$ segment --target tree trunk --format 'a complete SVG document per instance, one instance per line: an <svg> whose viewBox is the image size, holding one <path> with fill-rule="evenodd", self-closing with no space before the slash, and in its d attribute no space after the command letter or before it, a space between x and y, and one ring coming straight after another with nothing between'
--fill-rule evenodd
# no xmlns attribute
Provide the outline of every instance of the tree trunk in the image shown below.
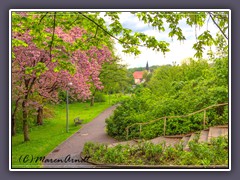
<svg viewBox="0 0 240 180"><path fill-rule="evenodd" d="M30 140L28 132L28 127L27 116L26 101L25 99L22 104L23 116L23 125L24 139L25 142Z"/></svg>
<svg viewBox="0 0 240 180"><path fill-rule="evenodd" d="M12 117L11 122L11 135L14 136L16 135L16 118L15 118L17 110L19 103L20 98L16 100L16 106L14 110L11 119Z"/></svg>
<svg viewBox="0 0 240 180"><path fill-rule="evenodd" d="M12 115L11 124L11 135L14 136L16 135L16 122L15 124L16 120L15 122L15 117L16 116Z"/></svg>
<svg viewBox="0 0 240 180"><path fill-rule="evenodd" d="M38 109L37 121L37 125L43 125L43 108L41 105Z"/></svg>
<svg viewBox="0 0 240 180"><path fill-rule="evenodd" d="M91 99L90 106L94 106L94 95L92 95Z"/></svg>
<svg viewBox="0 0 240 180"><path fill-rule="evenodd" d="M96 88L92 94L90 105L90 106L94 106L94 100L96 92Z"/></svg>

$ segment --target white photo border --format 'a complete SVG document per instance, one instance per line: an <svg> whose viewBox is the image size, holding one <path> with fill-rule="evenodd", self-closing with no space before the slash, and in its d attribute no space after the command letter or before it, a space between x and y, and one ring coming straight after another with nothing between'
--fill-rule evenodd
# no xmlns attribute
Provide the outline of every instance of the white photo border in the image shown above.
<svg viewBox="0 0 240 180"><path fill-rule="evenodd" d="M231 171L231 10L229 9L10 9L9 12L9 171ZM72 11L72 12L76 11L89 12L113 12L117 11L124 12L130 12L134 11L138 12L159 11L170 11L168 12L177 11L179 12L184 11L194 11L192 12L199 11L205 11L205 12L209 11L214 12L225 11L229 12L229 18L228 41L229 49L228 47L229 54L228 52L229 60L229 84L228 88L229 98L229 125L228 129L229 131L228 135L229 141L229 150L228 165L228 169L172 169L171 168L165 169L148 169L111 169L82 169L76 169L53 168L49 169L41 168L36 168L32 169L28 168L22 169L12 168L12 152L11 129L11 96L12 98L11 90L12 86L11 84L12 80L11 76L12 72L11 64L12 60L11 53L12 55L12 48L11 50L12 45L11 28L12 12L39 12L37 11L42 12L51 11L56 12L54 11L68 12Z"/></svg>

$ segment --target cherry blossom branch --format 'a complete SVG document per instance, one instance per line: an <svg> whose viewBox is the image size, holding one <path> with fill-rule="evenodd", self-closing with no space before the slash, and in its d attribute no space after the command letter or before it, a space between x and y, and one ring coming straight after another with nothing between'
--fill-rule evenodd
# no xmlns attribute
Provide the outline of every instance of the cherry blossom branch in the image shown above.
<svg viewBox="0 0 240 180"><path fill-rule="evenodd" d="M57 89L57 85L58 87L57 82L56 80L53 85L51 86L53 87L47 88L45 89L49 89L48 93L50 93Z"/></svg>

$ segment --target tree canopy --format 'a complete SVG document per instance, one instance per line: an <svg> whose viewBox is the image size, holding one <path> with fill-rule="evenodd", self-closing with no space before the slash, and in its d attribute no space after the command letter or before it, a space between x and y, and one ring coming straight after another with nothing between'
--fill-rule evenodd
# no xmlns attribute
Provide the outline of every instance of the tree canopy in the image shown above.
<svg viewBox="0 0 240 180"><path fill-rule="evenodd" d="M138 47L145 47L165 53L170 51L168 42L160 41L153 37L140 32L134 32L130 29L124 28L120 21L120 16L121 12L76 12L62 12L18 12L20 16L13 12L12 17L12 30L22 32L31 29L31 35L33 35L33 41L40 47L49 49L49 53L55 53L50 51L52 51L53 47L63 43L67 50L82 49L88 49L92 44L99 46L106 45L110 46L111 42L110 38L105 38L108 36L118 41L122 46L124 52L137 55L141 53ZM139 18L139 20L159 30L160 33L164 31L166 23L170 29L170 31L168 35L170 38L175 37L180 41L186 40L184 33L179 25L180 20L184 20L186 24L194 28L201 27L211 19L217 27L221 35L226 40L228 40L229 17L228 11L222 12L204 12L190 11L186 12L182 11L178 12L166 11L156 11L152 12L130 12ZM79 41L71 47L57 38L55 35L55 28L58 26L64 30L68 30L75 26L82 27L86 30L86 32L83 37L84 41ZM202 55L204 46L210 46L219 42L214 39L210 29L207 29L201 34L197 36L197 42L192 46L196 51L195 56L200 58ZM25 44L22 42L13 40L13 45ZM43 30L50 27L51 31L47 32ZM42 43L47 39L47 46ZM107 26L106 19L108 19L108 24Z"/></svg>

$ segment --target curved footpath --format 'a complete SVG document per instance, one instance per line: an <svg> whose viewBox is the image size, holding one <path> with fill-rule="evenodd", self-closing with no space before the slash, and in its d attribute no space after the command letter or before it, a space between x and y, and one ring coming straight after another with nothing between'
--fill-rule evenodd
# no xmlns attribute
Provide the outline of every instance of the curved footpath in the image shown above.
<svg viewBox="0 0 240 180"><path fill-rule="evenodd" d="M112 138L107 135L105 129L106 125L105 123L105 119L109 117L113 112L116 109L117 105L114 105L103 112L93 120L90 122L86 124L78 131L58 146L44 158L43 168L92 168L96 167L80 160L80 153L83 149L85 143L89 141L93 142L108 143L114 143L118 141Z"/></svg>

